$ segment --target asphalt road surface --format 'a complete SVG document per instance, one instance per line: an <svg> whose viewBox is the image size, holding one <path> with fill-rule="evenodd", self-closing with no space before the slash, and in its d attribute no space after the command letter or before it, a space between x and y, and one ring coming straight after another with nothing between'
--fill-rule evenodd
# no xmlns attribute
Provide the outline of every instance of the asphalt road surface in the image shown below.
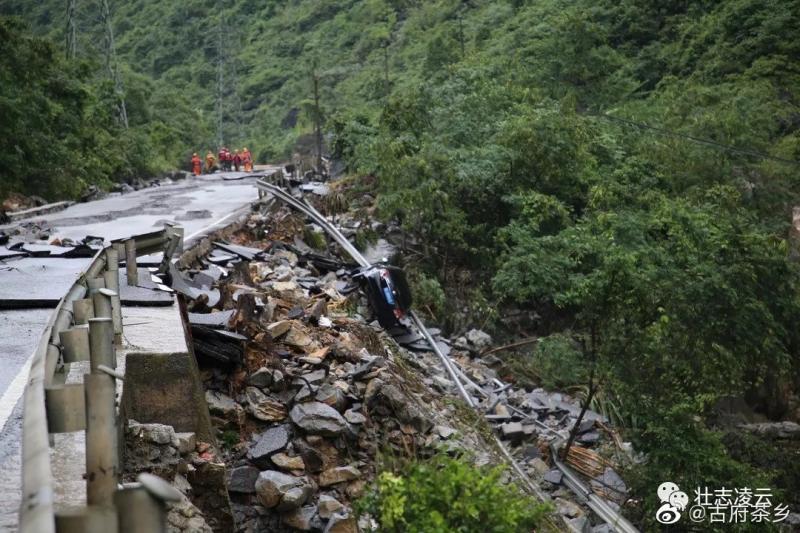
<svg viewBox="0 0 800 533"><path fill-rule="evenodd" d="M227 181L222 178L240 177L241 172L195 177L122 195L116 194L100 200L74 205L62 211L29 219L38 222L42 221L50 225L48 240L68 238L78 242L88 235L102 237L108 240L159 230L168 220L184 227L186 243L218 226L222 226L258 197L252 177ZM31 356L50 317L52 309L0 310L0 531L14 530L16 526L20 479L21 396L27 376ZM0 301L53 296L56 300L63 296L90 259L26 258L0 261ZM19 221L14 226L28 221Z"/></svg>

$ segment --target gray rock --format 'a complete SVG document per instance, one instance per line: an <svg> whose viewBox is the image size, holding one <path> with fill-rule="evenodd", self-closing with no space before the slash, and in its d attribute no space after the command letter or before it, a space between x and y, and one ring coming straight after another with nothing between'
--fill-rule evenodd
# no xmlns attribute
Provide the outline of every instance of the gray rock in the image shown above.
<svg viewBox="0 0 800 533"><path fill-rule="evenodd" d="M366 417L362 414L351 409L344 412L344 417L348 423L356 425L362 424L366 422Z"/></svg>
<svg viewBox="0 0 800 533"><path fill-rule="evenodd" d="M324 519L329 519L334 514L343 509L343 504L331 496L323 494L319 496L318 510L319 516Z"/></svg>
<svg viewBox="0 0 800 533"><path fill-rule="evenodd" d="M364 396L364 403L371 416L395 416L400 422L409 424L422 433L427 433L433 425L427 413L423 412L415 402L404 392L396 386L385 382L379 378L373 378L368 384Z"/></svg>
<svg viewBox="0 0 800 533"><path fill-rule="evenodd" d="M332 407L342 413L347 407L347 400L343 391L338 387L329 383L325 383L316 391L315 399Z"/></svg>
<svg viewBox="0 0 800 533"><path fill-rule="evenodd" d="M262 434L255 445L251 447L248 453L248 459L261 468L268 468L270 463L269 458L272 455L282 450L287 446L289 438L289 433L286 425L282 425L268 429Z"/></svg>
<svg viewBox="0 0 800 533"><path fill-rule="evenodd" d="M257 371L249 377L248 382L250 385L264 389L265 388L269 388L273 383L273 369L262 367Z"/></svg>
<svg viewBox="0 0 800 533"><path fill-rule="evenodd" d="M591 444L597 442L600 438L600 434L596 431L592 430L582 434L577 437L577 441L583 444Z"/></svg>
<svg viewBox="0 0 800 533"><path fill-rule="evenodd" d="M161 424L141 424L134 421L129 422L129 433L137 436L148 442L159 445L170 445L178 449L180 443L173 427Z"/></svg>
<svg viewBox="0 0 800 533"><path fill-rule="evenodd" d="M305 464L301 456L290 456L282 452L274 454L271 458L272 463L283 470L294 470L301 471L305 470Z"/></svg>
<svg viewBox="0 0 800 533"><path fill-rule="evenodd" d="M181 432L176 434L178 444L178 448L179 452L183 455L190 453L194 451L196 447L196 437L195 433L191 432Z"/></svg>
<svg viewBox="0 0 800 533"><path fill-rule="evenodd" d="M337 467L323 471L319 478L319 486L324 487L360 478L361 474L359 470L352 466L346 466L342 467Z"/></svg>
<svg viewBox="0 0 800 533"><path fill-rule="evenodd" d="M282 499L281 504L283 508L297 508L306 502L310 495L308 487L303 486L301 487L294 487L287 490Z"/></svg>
<svg viewBox="0 0 800 533"><path fill-rule="evenodd" d="M558 513L569 518L575 518L583 515L584 514L581 508L576 504L572 502L559 497L555 499L556 508Z"/></svg>
<svg viewBox="0 0 800 533"><path fill-rule="evenodd" d="M560 484L562 480L563 474L558 469L554 469L547 472L544 476L544 480L556 485Z"/></svg>
<svg viewBox="0 0 800 533"><path fill-rule="evenodd" d="M311 505L296 509L291 512L284 514L282 517L283 524L301 531L311 531L313 520L318 511L315 506Z"/></svg>
<svg viewBox="0 0 800 533"><path fill-rule="evenodd" d="M319 402L309 402L295 405L290 412L291 421L308 433L329 436L335 436L344 432L347 428L347 424L344 418L333 408L326 404Z"/></svg>
<svg viewBox="0 0 800 533"><path fill-rule="evenodd" d="M529 461L529 464L541 475L546 474L550 469L546 463L541 459L541 458L537 457Z"/></svg>
<svg viewBox="0 0 800 533"><path fill-rule="evenodd" d="M504 438L509 439L514 439L522 437L525 433L522 424L519 422L509 422L501 425L501 431Z"/></svg>
<svg viewBox="0 0 800 533"><path fill-rule="evenodd" d="M745 424L738 426L743 430L757 434L768 438L777 439L800 439L800 424L788 421L781 422L773 422L749 424Z"/></svg>
<svg viewBox="0 0 800 533"><path fill-rule="evenodd" d="M250 494L255 493L255 485L260 473L257 467L247 465L228 469L227 476L227 484L229 492L244 493Z"/></svg>
<svg viewBox="0 0 800 533"><path fill-rule="evenodd" d="M341 512L333 515L328 522L324 530L324 533L357 533L359 531L355 517L349 513Z"/></svg>
<svg viewBox="0 0 800 533"><path fill-rule="evenodd" d="M267 330L272 338L275 339L288 332L291 327L291 322L283 320L283 321L275 322L267 326Z"/></svg>
<svg viewBox="0 0 800 533"><path fill-rule="evenodd" d="M221 416L231 421L239 421L244 412L243 408L231 398L223 393L207 390L205 396L208 407L211 414Z"/></svg>
<svg viewBox="0 0 800 533"><path fill-rule="evenodd" d="M585 516L581 516L568 520L568 524L573 531L583 532L588 531L590 525L588 520Z"/></svg>
<svg viewBox="0 0 800 533"><path fill-rule="evenodd" d="M441 439L447 439L454 435L457 431L453 428L448 426L436 425L438 426L434 426L433 431L437 433Z"/></svg>
<svg viewBox="0 0 800 533"><path fill-rule="evenodd" d="M484 332L476 329L472 329L466 333L465 337L469 344L470 344L479 351L489 347L493 344L491 336Z"/></svg>
<svg viewBox="0 0 800 533"><path fill-rule="evenodd" d="M601 489L607 492L611 492L610 496L615 499L624 498L624 496L627 492L627 487L623 479L610 467L606 467L602 475L595 478L590 482L591 486L596 489Z"/></svg>
<svg viewBox="0 0 800 533"><path fill-rule="evenodd" d="M286 409L282 402L276 400L266 395L257 387L252 386L246 388L245 396L247 403L247 412L257 419L268 422L278 422L284 420L287 415Z"/></svg>
<svg viewBox="0 0 800 533"><path fill-rule="evenodd" d="M324 460L322 454L304 440L302 439L297 439L293 441L293 446L295 450L302 458L308 472L314 473L318 473L322 471Z"/></svg>
<svg viewBox="0 0 800 533"><path fill-rule="evenodd" d="M260 473L255 484L255 490L261 503L267 508L276 508L280 511L289 511L299 507L308 500L312 493L312 488L305 477L297 477L272 470L268 470Z"/></svg>

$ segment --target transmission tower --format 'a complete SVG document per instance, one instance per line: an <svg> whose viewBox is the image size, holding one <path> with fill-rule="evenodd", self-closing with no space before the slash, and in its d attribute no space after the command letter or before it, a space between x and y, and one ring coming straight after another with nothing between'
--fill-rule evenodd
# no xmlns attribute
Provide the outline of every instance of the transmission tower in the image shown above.
<svg viewBox="0 0 800 533"><path fill-rule="evenodd" d="M119 72L119 66L117 60L112 23L108 0L102 0L101 7L101 15L105 33L104 38L105 66L110 78L114 85L114 90L118 100L117 105L120 122L126 130L129 127L123 85Z"/></svg>

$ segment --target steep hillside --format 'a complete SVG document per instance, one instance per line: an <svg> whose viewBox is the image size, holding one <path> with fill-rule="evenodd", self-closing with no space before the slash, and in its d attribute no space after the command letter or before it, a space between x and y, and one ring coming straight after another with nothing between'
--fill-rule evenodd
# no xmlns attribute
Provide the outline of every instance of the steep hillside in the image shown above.
<svg viewBox="0 0 800 533"><path fill-rule="evenodd" d="M586 403L616 419L648 460L629 476L642 502L640 523L652 525L655 487L666 478L684 486L772 486L786 502L798 504L795 448L745 435L719 411L722 404L747 405L731 419L739 422L800 421L800 337L795 323L800 313L797 229L791 229L792 209L800 200L800 0L667 1L623 0L433 0L154 1L110 2L132 129L124 134L105 117L99 130L111 132L81 145L89 153L137 153L137 164L108 165L109 178L185 163L190 151L216 147L217 105L221 102L223 142L235 148L246 143L261 161L287 158L313 126L316 78L328 151L346 163L352 178L341 187L343 197L376 199L369 212L398 228L407 270L417 290L417 307L454 333L479 325L501 336L541 338L505 358L510 374L550 386L580 391ZM97 1L78 2L79 53L89 94L102 94L102 30ZM59 46L64 40L64 1L0 0L0 13L16 14ZM16 186L35 174L45 188L51 185L22 159L9 163ZM4 144L14 153L12 137L29 128L0 125ZM24 79L6 74L4 87L27 87ZM98 97L98 109L109 115L110 102ZM94 165L91 177L100 182L103 167ZM67 61L63 73L81 62ZM120 137L126 144L107 147Z"/></svg>

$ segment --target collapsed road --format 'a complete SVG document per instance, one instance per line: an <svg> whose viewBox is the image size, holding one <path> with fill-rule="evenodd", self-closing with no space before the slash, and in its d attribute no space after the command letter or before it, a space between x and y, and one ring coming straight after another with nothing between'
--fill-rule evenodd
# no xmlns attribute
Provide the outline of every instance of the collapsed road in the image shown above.
<svg viewBox="0 0 800 533"><path fill-rule="evenodd" d="M562 464L551 454L580 409L576 401L564 395L518 389L499 380L496 372L476 355L492 341L480 332L470 332L462 339L450 340L425 327L401 296L403 283L392 277L391 269L372 267L335 227L303 203L294 206L311 218L311 224L267 198L257 212L184 253L165 279L178 292L191 355L199 364L205 398L201 405L171 390L161 378L143 380L123 359L126 383L137 383L126 404L123 479L131 482L143 473L154 473L171 483L182 501L169 512L169 531L241 531L274 530L351 531L370 527L369 521L356 525L353 505L377 473L376 451L384 445L423 456L441 449L474 451L477 464L509 462L523 486L538 497L555 503L552 527L577 531L635 531L608 502L625 503L626 487L609 463L591 447L605 441L599 431L613 435L602 416L590 412L580 429L579 444ZM378 291L389 278L398 319L405 313L417 328L390 327L367 283L359 286L358 279L376 275ZM316 242L315 250L303 241L323 229L339 246ZM259 186L291 203L280 190ZM463 403L448 400L453 393L460 393ZM193 380L177 374L181 387ZM489 416L476 418L468 406ZM140 354L135 359L151 359L156 354ZM195 408L201 416L185 418ZM81 481L73 469L73 484ZM348 254L357 264L347 264Z"/></svg>
<svg viewBox="0 0 800 533"><path fill-rule="evenodd" d="M2 360L0 367L0 530L11 529L16 525L19 501L21 409L20 398L26 381L30 359L54 306L72 284L104 242L138 233L145 233L161 227L167 222L179 224L185 229L186 241L190 243L209 231L226 224L247 210L256 196L251 178L262 174L227 173L176 180L161 180L158 185L69 206L63 210L0 226L0 332Z"/></svg>
<svg viewBox="0 0 800 533"><path fill-rule="evenodd" d="M627 488L610 463L589 447L604 440L599 431L612 433L603 417L590 411L581 426L579 442L563 464L552 455L579 411L578 403L565 395L517 389L499 380L491 368L467 355L486 340L476 333L454 342L427 328L405 305L396 306L397 316L407 313L416 329L390 323L361 277L377 274L377 289L403 285L387 268L372 266L334 226L306 203L269 184L258 183L268 197L277 197L311 219L307 221L274 202L268 202L244 224L198 252L185 254L172 273L173 288L185 297L194 355L198 363L217 443L198 443L195 449L184 453L152 436L187 430L167 423L129 423L126 445L132 459L125 466L136 472L158 471L194 504L190 513L193 527L205 530L353 532L372 528L365 516L356 523L353 506L377 473L377 451L387 445L400 455L411 453L424 456L437 450L472 451L478 464L509 463L522 485L538 498L554 502L553 529L579 531L637 531L616 510L626 499ZM336 242L313 249L302 240L321 229ZM189 515L170 512L170 528L187 530ZM485 422L457 405L466 405L488 415ZM450 403L449 396L459 390L465 403ZM402 288L391 295L401 301Z"/></svg>

